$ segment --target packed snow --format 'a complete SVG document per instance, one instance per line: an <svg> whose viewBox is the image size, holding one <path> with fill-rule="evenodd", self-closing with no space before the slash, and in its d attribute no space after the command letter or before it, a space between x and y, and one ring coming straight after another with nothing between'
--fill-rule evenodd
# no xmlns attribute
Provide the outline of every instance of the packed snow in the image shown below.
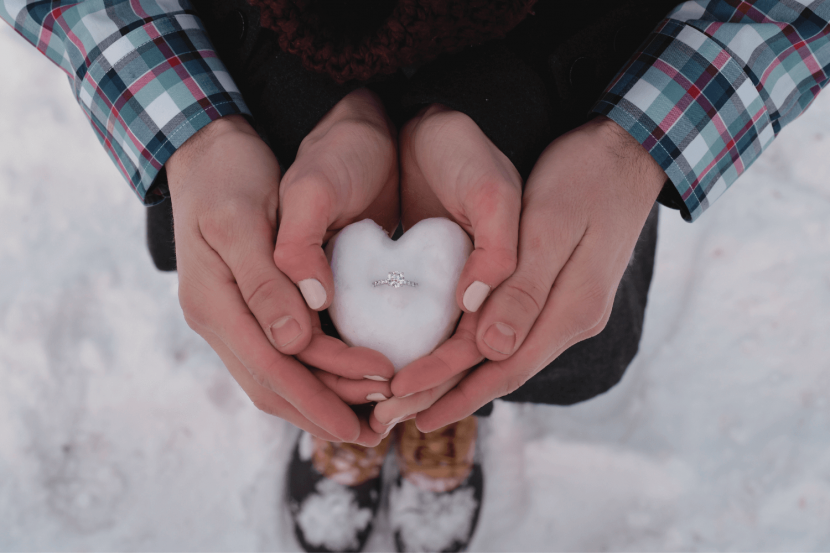
<svg viewBox="0 0 830 553"><path fill-rule="evenodd" d="M830 542L830 93L824 93L801 119L785 129L763 158L694 225L685 224L674 211L662 210L656 270L641 349L621 384L605 395L572 408L499 404L483 429L485 497L472 551L722 550L829 550ZM187 327L178 308L176 275L156 273L144 246L144 211L94 138L61 72L4 25L0 25L0 350L0 550L194 550L297 550L283 501L283 476L297 433L288 425L255 410L207 345ZM394 548L387 514L381 513L367 550L384 552Z"/></svg>
<svg viewBox="0 0 830 553"><path fill-rule="evenodd" d="M475 489L464 485L450 492L436 493L425 490L402 477L396 484L390 487L389 502L389 518L392 532L398 534L407 551L418 552L430 552L450 550L451 546L467 541L478 503L475 498Z"/></svg>
<svg viewBox="0 0 830 553"><path fill-rule="evenodd" d="M371 348L385 354L397 370L429 353L450 336L462 313L455 299L455 292L463 267L473 248L470 239L460 226L445 218L431 218L417 223L396 241L392 241L380 226L368 219L346 226L329 244L326 249L331 264L335 285L335 295L329 310L333 322L344 341L350 345ZM387 283L373 285L381 280Z"/></svg>
<svg viewBox="0 0 830 553"><path fill-rule="evenodd" d="M368 508L360 508L348 488L332 480L325 478L317 482L316 492L309 495L300 506L296 518L306 540L311 545L334 551L355 550L359 545L357 537L372 521L372 510Z"/></svg>

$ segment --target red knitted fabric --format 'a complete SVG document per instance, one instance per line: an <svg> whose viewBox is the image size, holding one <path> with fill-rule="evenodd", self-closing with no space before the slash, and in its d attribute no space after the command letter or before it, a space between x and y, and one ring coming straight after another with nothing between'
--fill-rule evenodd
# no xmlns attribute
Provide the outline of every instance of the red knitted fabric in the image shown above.
<svg viewBox="0 0 830 553"><path fill-rule="evenodd" d="M443 53L452 52L496 38L501 38L527 16L537 0L400 0L390 15L375 32L363 37L351 38L322 24L315 0L248 0L261 10L261 26L277 32L280 48L284 51L299 56L307 69L328 73L339 83L353 79L366 80L377 74L389 74L402 67L429 61Z"/></svg>

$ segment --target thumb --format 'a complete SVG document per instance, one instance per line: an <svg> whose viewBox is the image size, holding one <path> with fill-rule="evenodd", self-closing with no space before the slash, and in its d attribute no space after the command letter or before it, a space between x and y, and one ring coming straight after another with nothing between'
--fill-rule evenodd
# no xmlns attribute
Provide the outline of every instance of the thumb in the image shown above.
<svg viewBox="0 0 830 553"><path fill-rule="evenodd" d="M515 271L517 264L517 248L521 207L521 188L500 180L495 180L483 185L473 192L466 208L474 238L474 249L467 261L460 277L456 295L457 302L465 312L476 312L491 292Z"/></svg>
<svg viewBox="0 0 830 553"><path fill-rule="evenodd" d="M280 221L274 255L275 265L298 286L309 308L319 311L328 307L333 297L334 286L332 273L322 246L325 235L329 226L334 201L330 193L330 188L313 178L307 178L281 188Z"/></svg>

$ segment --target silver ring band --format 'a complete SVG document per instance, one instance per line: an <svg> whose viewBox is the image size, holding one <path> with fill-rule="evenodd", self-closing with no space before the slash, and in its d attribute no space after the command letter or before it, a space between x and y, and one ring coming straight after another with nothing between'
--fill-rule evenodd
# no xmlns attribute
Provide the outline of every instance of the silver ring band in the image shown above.
<svg viewBox="0 0 830 553"><path fill-rule="evenodd" d="M407 286L416 287L419 285L415 282L405 280L403 272L395 271L388 273L387 279L375 281L371 284L375 287L383 285L388 285L394 288L399 288L402 286Z"/></svg>

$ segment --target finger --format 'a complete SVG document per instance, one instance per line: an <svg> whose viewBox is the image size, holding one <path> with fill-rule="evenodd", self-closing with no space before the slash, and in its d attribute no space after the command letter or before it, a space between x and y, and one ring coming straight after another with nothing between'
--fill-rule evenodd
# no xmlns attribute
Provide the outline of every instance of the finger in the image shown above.
<svg viewBox="0 0 830 553"><path fill-rule="evenodd" d="M417 360L402 368L392 379L391 388L394 395L399 398L434 388L461 372L471 368L482 361L483 357L478 348L475 334L478 318L478 314L463 314L455 333L446 341L430 354Z"/></svg>
<svg viewBox="0 0 830 553"><path fill-rule="evenodd" d="M374 431L369 423L368 417L360 417L360 433L354 442L365 447L376 447L385 436Z"/></svg>
<svg viewBox="0 0 830 553"><path fill-rule="evenodd" d="M379 382L363 379L355 380L338 376L326 371L317 369L312 369L312 373L324 384L333 391L348 405L358 405L373 402L382 402L388 400L392 395L388 382Z"/></svg>
<svg viewBox="0 0 830 553"><path fill-rule="evenodd" d="M337 437L327 432L310 421L288 402L270 390L261 386L255 382L250 373L215 334L205 330L199 333L219 356L232 376L258 409L271 415L279 417L304 430L322 439L329 441L340 441Z"/></svg>
<svg viewBox="0 0 830 553"><path fill-rule="evenodd" d="M467 261L461 274L456 292L458 304L467 312L476 312L481 306L492 290L496 288L515 271L517 264L517 249L521 208L521 190L520 181L508 181L494 174L494 180L476 188L469 196L466 212L473 230L474 242L474 249Z"/></svg>
<svg viewBox="0 0 830 553"><path fill-rule="evenodd" d="M324 334L319 324L319 317L315 314L312 318L313 337L308 347L297 355L298 359L305 364L349 379L367 379L371 381L384 382L390 381L396 372L391 361L379 352L368 348L358 347L350 347L340 340Z"/></svg>
<svg viewBox="0 0 830 553"><path fill-rule="evenodd" d="M481 313L476 334L477 344L482 354L490 360L505 360L520 348L546 303L552 287L560 271L568 261L583 236L585 227L579 220L570 225L572 219L552 218L549 209L542 208L549 202L535 201L530 195L526 200L522 217L519 247L519 261L515 272L494 291Z"/></svg>
<svg viewBox="0 0 830 553"><path fill-rule="evenodd" d="M333 296L334 287L332 274L322 247L323 241L335 210L335 200L329 191L331 187L325 185L325 177L318 173L304 177L301 181L293 182L291 168L284 177L280 201L280 225L273 257L277 267L295 283L300 290L309 308L318 311L328 307Z"/></svg>
<svg viewBox="0 0 830 553"><path fill-rule="evenodd" d="M386 425L384 425L378 421L373 412L370 414L369 421L370 427L376 432L380 430L381 432L381 439L385 438L394 428L399 423L416 418L417 413L414 413L395 420Z"/></svg>
<svg viewBox="0 0 830 553"><path fill-rule="evenodd" d="M586 284L585 276L587 267L592 266L588 261L592 255L590 247L584 248L579 247L574 253L571 260L562 270L548 300L548 306L541 314L527 337L523 347L513 356L505 360L488 362L480 366L437 402L418 416L418 427L423 433L435 430L470 415L488 402L513 392L575 343L596 335L605 327L612 309L614 294L620 279L611 272L610 281L603 287L609 291L603 296L595 292L594 284Z"/></svg>
<svg viewBox="0 0 830 553"><path fill-rule="evenodd" d="M311 325L307 308L292 282L277 267L273 259L274 229L273 224L276 214L257 213L257 207L240 213L236 207L228 217L218 217L213 223L204 223L200 226L204 239L222 259L224 263L231 271L245 303L256 318L271 344L284 354L291 355L303 350L311 339Z"/></svg>
<svg viewBox="0 0 830 553"><path fill-rule="evenodd" d="M405 398L394 398L377 404L374 408L370 422L376 422L371 426L376 432L383 433L388 426L400 422L406 417L420 412L430 407L450 390L459 383L466 374L466 371L455 375L438 386L429 390L420 392Z"/></svg>
<svg viewBox="0 0 830 553"><path fill-rule="evenodd" d="M208 289L190 286L180 281L180 300L185 313L197 314L191 316L199 326L206 327L220 339L249 371L256 382L284 398L313 423L344 441L353 441L360 431L356 415L330 390L326 387L295 359L284 355L274 349L264 335L260 326L247 307L232 276L216 253L203 244L200 255L209 259L208 266L219 272ZM225 274L221 274L221 267L225 267Z"/></svg>

